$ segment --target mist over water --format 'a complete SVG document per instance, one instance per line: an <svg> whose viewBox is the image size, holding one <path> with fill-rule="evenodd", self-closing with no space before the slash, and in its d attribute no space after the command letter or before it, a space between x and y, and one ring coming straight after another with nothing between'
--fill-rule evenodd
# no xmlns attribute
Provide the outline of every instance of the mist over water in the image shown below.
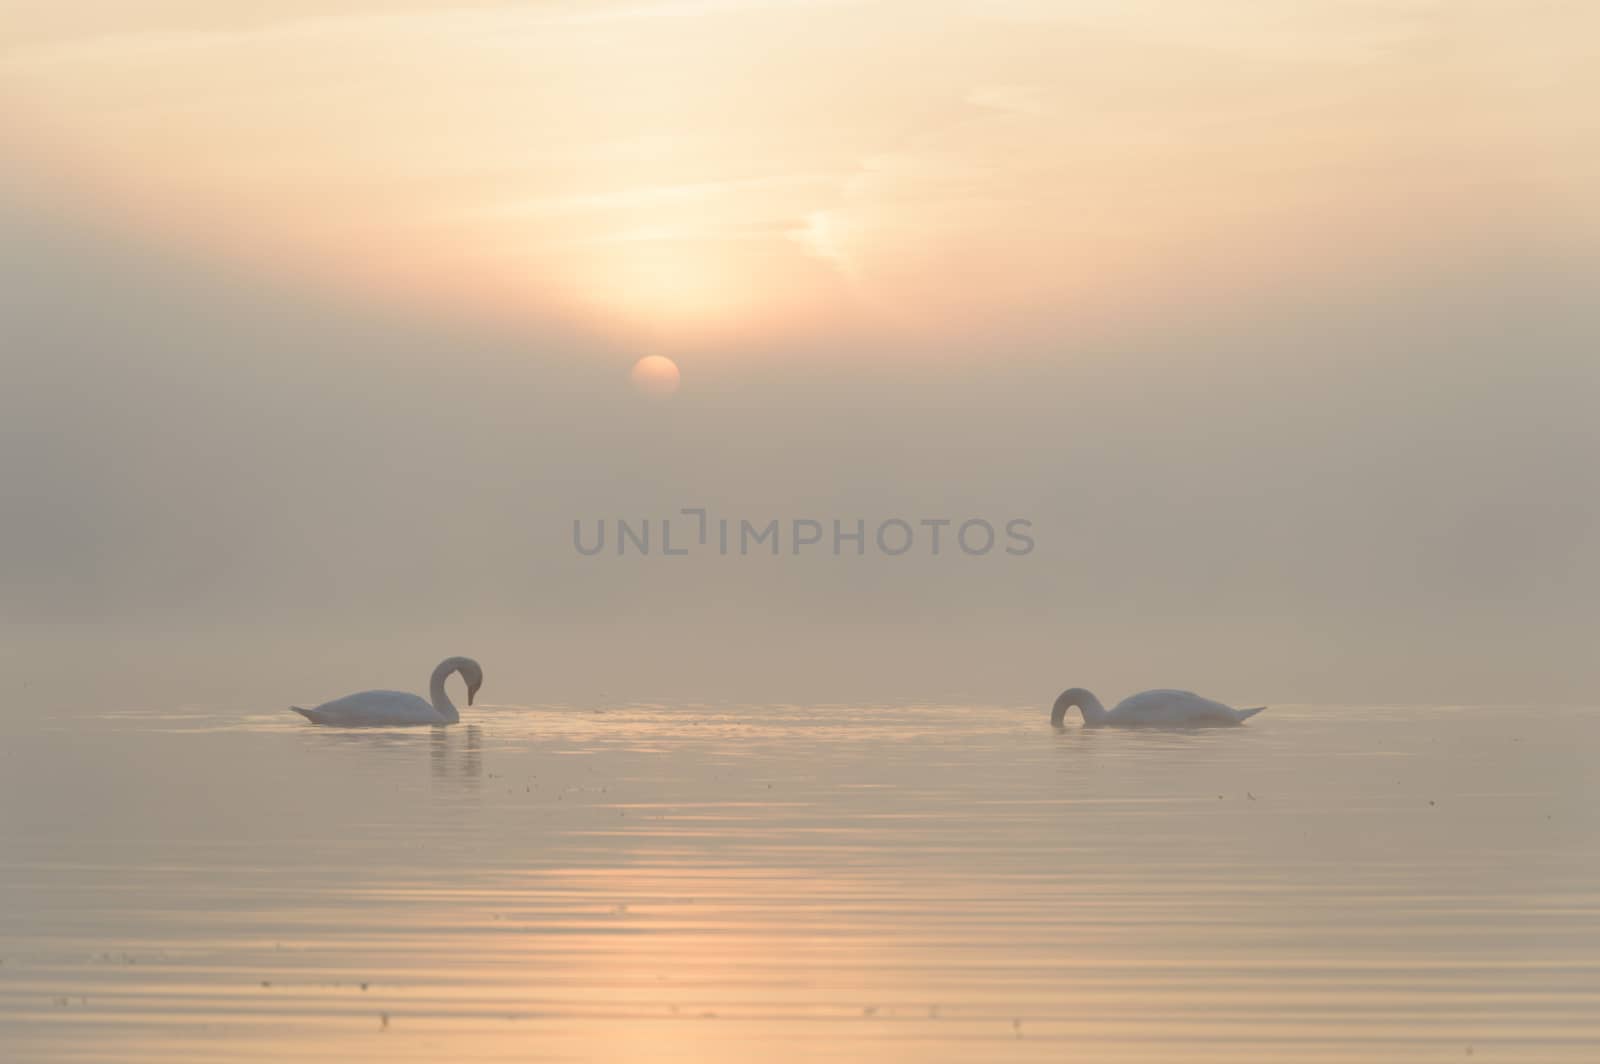
<svg viewBox="0 0 1600 1064"><path fill-rule="evenodd" d="M736 350L678 355L686 383L668 402L648 402L626 384L633 353L565 332L517 336L359 308L130 243L93 244L91 230L13 211L0 252L8 312L0 320L13 384L0 397L7 507L0 661L31 681L31 704L62 712L199 703L254 711L363 686L416 686L430 661L464 651L494 662L501 692L518 700L1043 699L1073 682L1113 691L1180 685L1233 701L1584 702L1597 680L1586 649L1600 597L1597 497L1581 489L1600 454L1600 384L1591 355L1600 330L1579 257L1489 244L1459 263L1306 291L1214 321L1082 338L1070 332L755 341ZM794 554L585 557L572 548L573 521L661 521L688 507L757 522L1027 518L1036 547L1025 556Z"/></svg>
<svg viewBox="0 0 1600 1064"><path fill-rule="evenodd" d="M9 1061L428 1060L1087 1060L1117 1062L1591 1061L1600 1042L1600 819L1596 819L1600 605L1599 92L1600 7L1555 0L979 3L300 0L84 2L9 9L0 30L0 679L0 1060ZM419 693L447 654L481 661L486 683L459 727L341 734L287 712L372 688ZM1105 700L1168 687L1267 712L1222 732L1110 734L1047 725L1057 693L1081 685ZM610 529L603 549L584 550L573 529Z"/></svg>

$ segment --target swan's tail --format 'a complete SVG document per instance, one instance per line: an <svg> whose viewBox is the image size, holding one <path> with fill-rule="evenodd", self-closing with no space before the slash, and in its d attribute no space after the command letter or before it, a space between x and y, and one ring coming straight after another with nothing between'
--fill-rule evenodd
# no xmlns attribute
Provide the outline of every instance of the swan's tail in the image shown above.
<svg viewBox="0 0 1600 1064"><path fill-rule="evenodd" d="M301 715L314 723L318 722L312 711L296 706L289 706L291 710Z"/></svg>
<svg viewBox="0 0 1600 1064"><path fill-rule="evenodd" d="M1238 719L1241 723L1251 717L1261 712L1268 707L1265 706L1243 709L1238 711Z"/></svg>

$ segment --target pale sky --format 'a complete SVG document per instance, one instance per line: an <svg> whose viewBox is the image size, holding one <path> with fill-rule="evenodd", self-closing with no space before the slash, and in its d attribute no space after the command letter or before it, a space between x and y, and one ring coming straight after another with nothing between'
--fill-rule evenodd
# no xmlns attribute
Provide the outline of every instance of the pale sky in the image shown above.
<svg viewBox="0 0 1600 1064"><path fill-rule="evenodd" d="M0 36L0 475L8 501L0 557L0 664L93 703L108 685L157 704L178 661L194 697L276 704L274 684L343 691L349 667L408 674L450 652L479 656L501 698L1051 698L1062 688L1196 687L1232 701L1592 699L1600 588L1600 308L1599 6L1551 2L1039 2L225 3L10 4ZM656 517L699 504L736 518L1029 517L1040 547L1014 563L578 559L570 545L573 518ZM673 356L683 383L671 400L645 403L627 383L635 359Z"/></svg>
<svg viewBox="0 0 1600 1064"><path fill-rule="evenodd" d="M1578 3L1323 0L1192 5L1121 0L895 3L707 0L457 5L297 2L285 4L25 4L0 50L0 127L16 160L62 195L220 254L511 317L575 316L588 327L645 342L714 344L718 338L858 326L943 330L1000 315L1100 327L1138 308L1242 297L1286 272L1342 268L1399 253L1443 254L1488 232L1535 227L1592 242L1597 214L1600 8Z"/></svg>

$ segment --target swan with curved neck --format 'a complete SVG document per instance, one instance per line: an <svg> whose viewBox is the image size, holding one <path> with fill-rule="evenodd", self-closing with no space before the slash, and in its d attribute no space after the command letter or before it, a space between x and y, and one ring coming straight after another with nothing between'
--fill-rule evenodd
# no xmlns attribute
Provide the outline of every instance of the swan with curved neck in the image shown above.
<svg viewBox="0 0 1600 1064"><path fill-rule="evenodd" d="M482 667L471 658L457 656L445 659L433 671L430 681L430 700L426 701L413 693L385 690L372 690L345 696L310 709L294 706L289 707L315 724L340 727L362 727L441 726L457 723L461 716L446 691L446 680L458 672L467 684L467 700L469 707L483 680Z"/></svg>
<svg viewBox="0 0 1600 1064"><path fill-rule="evenodd" d="M1062 727L1066 714L1073 708L1079 708L1085 727L1148 727L1163 728L1229 726L1239 725L1267 707L1237 709L1186 691L1160 689L1147 691L1128 697L1108 711L1094 694L1084 688L1072 688L1062 692L1052 709L1051 724Z"/></svg>

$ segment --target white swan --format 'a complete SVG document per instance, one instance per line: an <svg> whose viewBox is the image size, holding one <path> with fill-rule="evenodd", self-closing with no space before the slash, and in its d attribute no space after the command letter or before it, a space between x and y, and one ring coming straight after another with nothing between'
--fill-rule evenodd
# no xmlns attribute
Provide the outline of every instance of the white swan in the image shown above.
<svg viewBox="0 0 1600 1064"><path fill-rule="evenodd" d="M1061 725L1066 714L1073 706L1080 709L1086 727L1149 727L1162 728L1224 726L1238 725L1267 707L1236 709L1187 691L1158 689L1146 691L1126 698L1109 711L1105 710L1098 698L1086 689L1072 688L1062 693L1054 704L1051 719L1053 725Z"/></svg>
<svg viewBox="0 0 1600 1064"><path fill-rule="evenodd" d="M431 703L411 693L385 690L371 690L349 695L309 709L293 706L289 708L316 724L340 727L386 727L454 724L459 721L459 713L445 691L445 681L458 671L466 682L469 706L482 683L482 669L477 662L469 658L456 656L445 659L433 671L430 683Z"/></svg>

